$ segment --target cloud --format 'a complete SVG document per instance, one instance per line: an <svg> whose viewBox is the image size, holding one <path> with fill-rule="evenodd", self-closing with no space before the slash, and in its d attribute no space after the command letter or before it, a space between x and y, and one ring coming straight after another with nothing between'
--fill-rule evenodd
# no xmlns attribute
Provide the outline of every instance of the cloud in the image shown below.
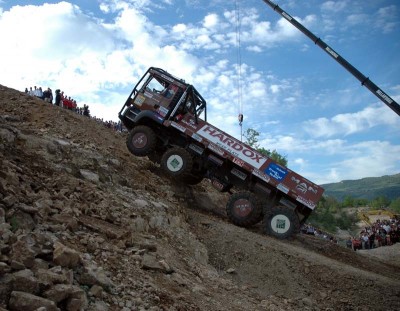
<svg viewBox="0 0 400 311"><path fill-rule="evenodd" d="M366 176L375 177L386 175L392 175L398 173L397 169L400 162L400 158L398 156L400 153L400 145L393 145L386 141L365 141L347 147L345 151L349 151L350 148L352 153L347 153L349 156L337 162L335 168L333 168L337 177L336 181L351 179L358 179Z"/></svg>
<svg viewBox="0 0 400 311"><path fill-rule="evenodd" d="M351 14L346 17L346 24L353 25L351 26L358 25L368 23L369 19L369 15L365 14Z"/></svg>
<svg viewBox="0 0 400 311"><path fill-rule="evenodd" d="M389 6L380 8L377 12L375 18L375 26L380 29L384 33L388 33L393 31L399 24L397 9L395 5L391 5Z"/></svg>
<svg viewBox="0 0 400 311"><path fill-rule="evenodd" d="M370 106L358 112L353 113L339 114L329 119L325 117L304 122L303 125L304 130L313 137L331 137L337 135L348 135L358 133L379 125L399 125L398 117L392 110L385 106Z"/></svg>
<svg viewBox="0 0 400 311"><path fill-rule="evenodd" d="M336 13L344 10L347 6L347 1L325 1L321 6L321 10L324 11L329 11L334 12Z"/></svg>
<svg viewBox="0 0 400 311"><path fill-rule="evenodd" d="M217 14L213 13L214 14L210 14L204 17L203 26L206 28L211 29L217 26L219 22L219 18Z"/></svg>

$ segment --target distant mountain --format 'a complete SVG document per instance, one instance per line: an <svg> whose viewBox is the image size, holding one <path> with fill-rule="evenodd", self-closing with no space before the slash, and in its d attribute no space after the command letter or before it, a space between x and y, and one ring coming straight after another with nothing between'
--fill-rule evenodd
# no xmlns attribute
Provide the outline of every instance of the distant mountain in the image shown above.
<svg viewBox="0 0 400 311"><path fill-rule="evenodd" d="M391 200L400 197L400 174L396 174L394 175L387 175L380 177L369 177L357 180L346 180L336 183L332 183L321 185L325 190L325 194L333 197L340 201L347 196L351 196L354 198L362 198L371 200L379 196L384 196Z"/></svg>

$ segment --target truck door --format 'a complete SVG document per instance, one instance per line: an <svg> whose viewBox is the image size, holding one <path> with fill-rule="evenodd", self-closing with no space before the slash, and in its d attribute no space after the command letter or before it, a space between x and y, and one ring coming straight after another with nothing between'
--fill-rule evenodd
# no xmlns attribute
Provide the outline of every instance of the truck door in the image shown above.
<svg viewBox="0 0 400 311"><path fill-rule="evenodd" d="M151 110L156 112L164 118L174 107L176 103L176 95L180 92L181 88L177 85L170 81L167 81L156 75L149 75L148 79L144 79L144 84L137 86L137 92L132 93L132 102L134 106L142 111L145 110Z"/></svg>

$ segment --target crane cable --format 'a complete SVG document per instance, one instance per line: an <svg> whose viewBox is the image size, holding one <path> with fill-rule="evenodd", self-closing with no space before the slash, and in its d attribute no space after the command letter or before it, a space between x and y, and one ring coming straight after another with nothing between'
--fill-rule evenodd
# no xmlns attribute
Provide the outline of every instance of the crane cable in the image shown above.
<svg viewBox="0 0 400 311"><path fill-rule="evenodd" d="M235 13L236 29L236 33L237 55L237 73L238 77L237 81L238 103L239 110L238 119L240 128L240 132L241 142L242 140L243 134L242 130L243 116L242 90L241 72L242 68L241 57L241 49L240 35L241 29L240 12L239 7L238 0L235 0Z"/></svg>

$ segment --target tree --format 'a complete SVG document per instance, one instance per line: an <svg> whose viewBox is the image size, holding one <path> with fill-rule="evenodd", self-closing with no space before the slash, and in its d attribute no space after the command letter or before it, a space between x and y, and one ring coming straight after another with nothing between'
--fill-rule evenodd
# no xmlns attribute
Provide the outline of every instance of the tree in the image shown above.
<svg viewBox="0 0 400 311"><path fill-rule="evenodd" d="M352 196L348 195L343 199L342 206L345 207L354 207L355 205L355 200Z"/></svg>
<svg viewBox="0 0 400 311"><path fill-rule="evenodd" d="M372 208L377 209L385 208L389 206L390 202L390 201L387 197L383 196L378 196L380 197L376 197L373 201L372 199L371 204Z"/></svg>
<svg viewBox="0 0 400 311"><path fill-rule="evenodd" d="M392 201L389 207L394 211L400 213L400 197L397 198L393 200Z"/></svg>
<svg viewBox="0 0 400 311"><path fill-rule="evenodd" d="M287 156L283 156L276 151L277 150L272 150L266 149L263 147L259 147L258 141L258 137L260 134L259 132L253 129L249 128L250 129L247 129L243 135L246 139L245 143L259 152L264 155L272 159L278 163L284 166L287 166Z"/></svg>
<svg viewBox="0 0 400 311"><path fill-rule="evenodd" d="M246 139L245 143L249 145L251 147L257 149L259 146L258 141L258 137L260 134L260 133L253 129L250 128L246 130L246 131L243 135Z"/></svg>

